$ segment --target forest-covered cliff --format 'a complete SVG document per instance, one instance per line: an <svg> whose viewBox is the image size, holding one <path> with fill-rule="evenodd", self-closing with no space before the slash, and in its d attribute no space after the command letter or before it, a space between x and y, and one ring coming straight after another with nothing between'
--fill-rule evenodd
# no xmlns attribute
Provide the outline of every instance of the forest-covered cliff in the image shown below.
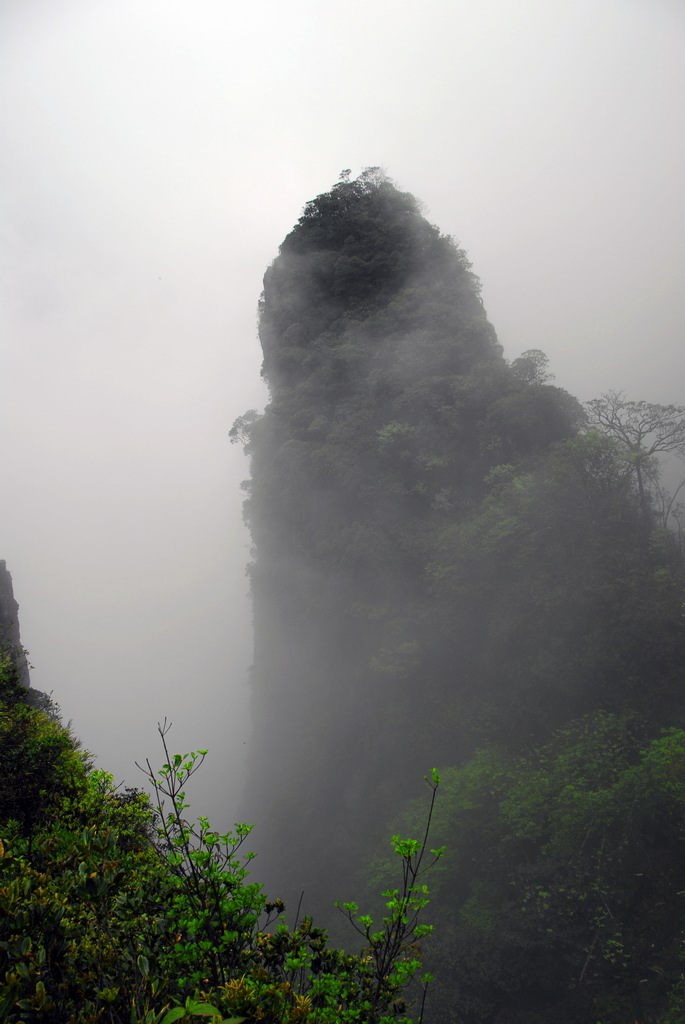
<svg viewBox="0 0 685 1024"><path fill-rule="evenodd" d="M681 1024L685 1017L685 580L678 479L668 492L660 460L685 455L685 408L641 403L613 391L584 406L553 384L545 356L533 349L508 364L483 310L478 283L462 250L425 220L416 201L373 169L310 202L265 277L259 325L271 401L262 415L245 413L231 431L252 457L246 512L255 545L251 576L255 615L253 714L245 818L258 823L221 834L203 817L193 825L185 794L207 751L173 754L162 725L162 767L141 766L152 796L121 789L81 749L50 698L23 685L15 598L6 590L2 612L16 631L0 640L0 1019L11 1024L171 1024L207 1016L225 1024L412 1024ZM344 916L357 926L354 954L331 945L322 923L344 942ZM356 895L375 920L348 902L341 917L331 906ZM433 822L425 840L427 795ZM436 976L422 980L422 961Z"/></svg>
<svg viewBox="0 0 685 1024"><path fill-rule="evenodd" d="M685 881L682 859L685 571L658 475L658 452L684 450L685 412L608 395L586 409L552 382L543 353L532 351L508 364L482 306L478 282L463 251L424 219L417 202L373 168L309 202L265 276L259 328L270 400L262 416L246 413L233 428L253 460L245 513L255 542L251 574L255 622L253 722L246 803L261 828L260 860L273 888L320 911L345 894L389 821L400 821L430 765L448 769L438 840L448 843L434 916L439 926L432 954L440 978L432 1019L472 1024L661 1020L679 985L684 918L679 908ZM666 441L652 452L649 445L661 428Z"/></svg>

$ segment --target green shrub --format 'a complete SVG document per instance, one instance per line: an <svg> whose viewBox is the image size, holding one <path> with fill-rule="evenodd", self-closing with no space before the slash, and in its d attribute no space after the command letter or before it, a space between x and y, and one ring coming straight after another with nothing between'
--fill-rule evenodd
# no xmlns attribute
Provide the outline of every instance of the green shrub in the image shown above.
<svg viewBox="0 0 685 1024"><path fill-rule="evenodd" d="M203 763L207 751L181 755L168 752L166 723L160 730L166 761L160 770L144 769L156 797L154 808L145 794L129 790L119 793L110 774L94 770L68 731L44 712L28 706L12 680L4 679L0 705L0 726L9 754L3 765L0 829L0 1019L12 1024L165 1024L207 1016L224 1021L243 1021L382 1024L406 1020L406 992L420 968L419 939L431 929L418 921L428 899L422 881L427 841L393 840L403 870L398 888L386 890L387 914L378 928L350 902L343 909L364 940L365 949L357 957L329 947L327 933L306 917L287 927L282 901L270 901L248 874L252 855L242 851L252 827L241 824L221 835L203 817L194 825L187 820L186 784ZM433 775L431 811L439 779Z"/></svg>

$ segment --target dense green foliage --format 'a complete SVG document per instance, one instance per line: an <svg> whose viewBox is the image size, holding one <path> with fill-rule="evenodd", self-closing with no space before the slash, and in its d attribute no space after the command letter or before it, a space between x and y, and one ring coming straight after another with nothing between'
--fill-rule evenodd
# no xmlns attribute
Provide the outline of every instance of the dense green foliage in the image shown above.
<svg viewBox="0 0 685 1024"><path fill-rule="evenodd" d="M331 948L326 933L305 916L289 928L282 917L283 903L268 901L260 886L247 877L251 856L241 849L252 828L244 824L220 836L203 817L194 827L187 819L186 784L203 762L206 752L170 755L164 727L161 731L166 762L158 772L146 767L156 798L156 812L145 795L134 791L119 792L108 774L94 770L67 730L52 715L27 705L28 692L18 685L10 657L0 661L0 723L3 755L0 797L0 1020L9 1024L166 1024L205 1016L226 1022L390 1024L407 1018L408 990L421 965L417 941L432 929L418 920L427 902L427 889L417 880L425 867L425 846L395 837L394 846L402 867L399 887L386 891L386 911L378 928L351 903L345 910L364 939L363 954L355 956ZM433 798L439 780L433 773Z"/></svg>
<svg viewBox="0 0 685 1024"><path fill-rule="evenodd" d="M508 365L485 314L476 281L464 252L423 218L416 201L373 169L310 202L265 277L259 329L271 399L263 415L248 412L233 428L253 459L245 512L255 544L251 575L255 611L254 732L248 799L266 825L266 863L270 877L322 910L341 884L351 884L367 838L410 802L420 764L442 764L449 795L438 814L449 853L443 861L433 956L440 980L431 1018L443 1024L625 1024L682 1020L682 833L681 751L685 717L685 569L679 536L666 529L678 523L677 493L666 494L658 454L685 451L685 411L606 395L585 409L552 382L545 355L532 349Z"/></svg>
<svg viewBox="0 0 685 1024"><path fill-rule="evenodd" d="M648 741L636 717L598 713L580 719L554 736L550 744L517 756L499 747L484 748L467 765L444 772L444 791L435 822L436 834L449 849L433 886L440 910L434 961L439 987L433 998L435 1009L458 1005L460 1024L505 1020L517 1024L572 1022L665 1021L682 1006L685 926L682 903L685 886L685 730L672 729Z"/></svg>

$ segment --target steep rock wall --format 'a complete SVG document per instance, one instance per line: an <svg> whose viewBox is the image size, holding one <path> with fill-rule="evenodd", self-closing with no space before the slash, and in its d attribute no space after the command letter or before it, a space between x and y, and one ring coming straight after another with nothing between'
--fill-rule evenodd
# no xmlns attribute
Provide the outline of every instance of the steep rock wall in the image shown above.
<svg viewBox="0 0 685 1024"><path fill-rule="evenodd" d="M7 569L5 560L0 560L0 647L11 651L18 673L21 684L26 688L30 688L30 679L28 663L21 644L19 621L18 615L19 607L14 595L11 573Z"/></svg>
<svg viewBox="0 0 685 1024"><path fill-rule="evenodd" d="M255 625L255 659L252 680L253 733L248 758L247 809L257 822L258 870L271 889L295 905L303 889L306 909L326 907L350 890L355 868L366 856L359 836L386 836L386 819L421 787L422 773L435 764L453 763L467 754L464 720L477 698L486 703L483 662L490 595L463 585L459 569L450 599L442 593L447 553L464 551L463 526L488 491L492 468L514 463L573 434L578 404L558 389L521 380L506 363L465 252L425 220L415 199L372 170L353 183L345 179L309 204L265 275L259 331L271 399L262 417L248 413L235 424L233 438L244 442L253 462L246 513L255 547L250 573Z"/></svg>

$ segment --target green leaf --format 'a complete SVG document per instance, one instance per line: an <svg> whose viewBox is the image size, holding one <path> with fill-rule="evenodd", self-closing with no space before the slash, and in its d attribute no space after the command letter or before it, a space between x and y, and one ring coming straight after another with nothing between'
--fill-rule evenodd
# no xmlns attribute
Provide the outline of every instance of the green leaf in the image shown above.
<svg viewBox="0 0 685 1024"><path fill-rule="evenodd" d="M173 1022L182 1019L186 1014L186 1009L183 1007L173 1007L164 1017L161 1022L161 1024L173 1024Z"/></svg>

